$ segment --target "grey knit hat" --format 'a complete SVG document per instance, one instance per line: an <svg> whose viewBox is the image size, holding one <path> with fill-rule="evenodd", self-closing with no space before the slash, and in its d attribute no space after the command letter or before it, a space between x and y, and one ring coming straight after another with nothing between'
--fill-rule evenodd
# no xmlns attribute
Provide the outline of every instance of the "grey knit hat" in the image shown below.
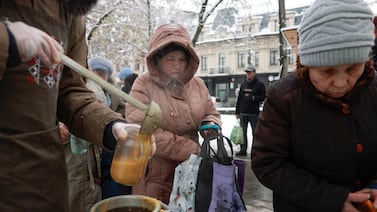
<svg viewBox="0 0 377 212"><path fill-rule="evenodd" d="M369 60L369 54L374 43L374 27L373 20L374 16L368 5L361 0L316 0L308 10L304 14L300 25L298 29L299 44L298 49L301 64L307 66L330 66L346 64L351 64L365 62Z"/></svg>

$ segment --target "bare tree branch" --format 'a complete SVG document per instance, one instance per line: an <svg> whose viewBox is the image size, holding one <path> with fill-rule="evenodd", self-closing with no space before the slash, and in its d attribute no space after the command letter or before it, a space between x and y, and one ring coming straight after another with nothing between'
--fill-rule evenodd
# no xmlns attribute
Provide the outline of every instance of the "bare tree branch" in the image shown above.
<svg viewBox="0 0 377 212"><path fill-rule="evenodd" d="M198 15L198 25L195 32L193 37L192 40L194 47L199 38L200 34L201 33L208 18L223 1L224 0L218 0L216 4L206 13L206 11L208 4L208 0L204 0L201 6L201 9Z"/></svg>
<svg viewBox="0 0 377 212"><path fill-rule="evenodd" d="M117 9L117 6L121 4L122 2L122 0L121 0L116 3L115 3L114 7L111 8L111 9L104 13L102 15L98 20L94 26L94 27L88 30L87 39L87 40L91 40L93 33L101 24L103 20L107 18L113 11Z"/></svg>

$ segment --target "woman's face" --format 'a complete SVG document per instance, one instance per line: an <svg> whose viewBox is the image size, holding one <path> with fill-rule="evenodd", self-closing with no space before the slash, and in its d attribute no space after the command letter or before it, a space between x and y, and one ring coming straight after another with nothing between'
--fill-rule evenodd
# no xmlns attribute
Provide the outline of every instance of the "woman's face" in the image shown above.
<svg viewBox="0 0 377 212"><path fill-rule="evenodd" d="M107 81L109 77L110 76L106 75L108 74L102 71L98 71L94 70L93 72L98 76L104 80Z"/></svg>
<svg viewBox="0 0 377 212"><path fill-rule="evenodd" d="M186 54L182 51L178 50L170 52L169 53L162 57L158 64L159 69L165 74L169 76L174 79L178 79L183 73L186 69L188 63Z"/></svg>
<svg viewBox="0 0 377 212"><path fill-rule="evenodd" d="M362 74L364 70L364 63L360 63L356 64L351 64L334 66L318 67L309 67L309 76L312 83L317 90L329 96L334 98L338 98L342 97L350 91L355 85L357 81Z"/></svg>

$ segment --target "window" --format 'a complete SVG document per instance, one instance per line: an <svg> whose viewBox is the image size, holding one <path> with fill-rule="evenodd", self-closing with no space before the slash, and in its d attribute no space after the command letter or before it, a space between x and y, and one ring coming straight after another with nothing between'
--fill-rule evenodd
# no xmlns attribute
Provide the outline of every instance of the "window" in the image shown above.
<svg viewBox="0 0 377 212"><path fill-rule="evenodd" d="M273 23L274 21L273 30L274 31L276 31L274 32L279 31L279 24L278 20L274 20Z"/></svg>
<svg viewBox="0 0 377 212"><path fill-rule="evenodd" d="M259 52L255 52L255 66L258 67L259 65Z"/></svg>
<svg viewBox="0 0 377 212"><path fill-rule="evenodd" d="M223 73L225 68L225 64L226 60L225 53L219 53L218 57L218 61L219 73Z"/></svg>
<svg viewBox="0 0 377 212"><path fill-rule="evenodd" d="M287 60L288 64L294 64L295 60L295 56L292 50L293 49L288 49L287 52Z"/></svg>
<svg viewBox="0 0 377 212"><path fill-rule="evenodd" d="M258 26L256 24L252 24L252 31L250 31L254 33L259 31Z"/></svg>
<svg viewBox="0 0 377 212"><path fill-rule="evenodd" d="M253 50L249 50L248 53L247 64L253 64L254 66L255 62L255 52Z"/></svg>
<svg viewBox="0 0 377 212"><path fill-rule="evenodd" d="M206 56L201 56L201 70L203 71L207 71L208 69L208 57Z"/></svg>
<svg viewBox="0 0 377 212"><path fill-rule="evenodd" d="M237 57L238 61L238 68L244 68L246 64L245 63L245 52L238 52L238 59Z"/></svg>
<svg viewBox="0 0 377 212"><path fill-rule="evenodd" d="M278 58L279 60L278 55L278 51L277 49L273 49L271 50L270 51L270 65L278 65Z"/></svg>
<svg viewBox="0 0 377 212"><path fill-rule="evenodd" d="M228 84L226 83L216 83L216 96L220 98L221 102L227 101L229 92L228 88Z"/></svg>

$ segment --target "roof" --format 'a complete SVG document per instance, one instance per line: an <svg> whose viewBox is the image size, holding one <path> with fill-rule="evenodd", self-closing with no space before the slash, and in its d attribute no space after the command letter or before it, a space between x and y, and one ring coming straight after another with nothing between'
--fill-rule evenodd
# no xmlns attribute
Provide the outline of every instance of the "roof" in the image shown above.
<svg viewBox="0 0 377 212"><path fill-rule="evenodd" d="M284 36L284 37L288 42L289 44L292 48L295 54L298 55L298 37L297 30L298 26L296 25L297 26L283 28L281 31Z"/></svg>

